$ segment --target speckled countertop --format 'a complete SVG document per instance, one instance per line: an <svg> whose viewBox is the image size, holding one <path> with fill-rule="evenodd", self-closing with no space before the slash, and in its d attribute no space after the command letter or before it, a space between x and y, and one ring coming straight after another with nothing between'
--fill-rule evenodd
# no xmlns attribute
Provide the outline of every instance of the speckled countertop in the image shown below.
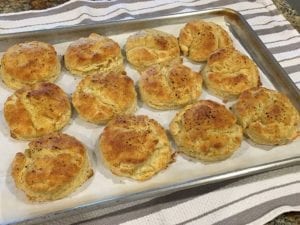
<svg viewBox="0 0 300 225"><path fill-rule="evenodd" d="M292 25L300 32L300 14L296 12L296 10L292 8L286 0L273 0L274 3L279 10Z"/></svg>
<svg viewBox="0 0 300 225"><path fill-rule="evenodd" d="M6 13L23 11L28 10L36 10L48 8L53 7L68 1L69 0L0 0L0 13Z"/></svg>
<svg viewBox="0 0 300 225"><path fill-rule="evenodd" d="M67 0L11 0L0 0L0 13L17 12L27 10L36 10L43 9L56 6L63 3L69 1ZM274 4L276 5L279 10L294 27L300 32L300 15L288 4L286 0L273 0ZM279 216L273 220L265 225L300 225L300 212L289 212L291 213L286 213Z"/></svg>

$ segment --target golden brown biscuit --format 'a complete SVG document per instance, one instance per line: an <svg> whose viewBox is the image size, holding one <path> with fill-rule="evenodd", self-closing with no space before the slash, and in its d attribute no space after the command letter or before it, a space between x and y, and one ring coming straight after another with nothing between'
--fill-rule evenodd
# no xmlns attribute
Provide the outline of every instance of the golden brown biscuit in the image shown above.
<svg viewBox="0 0 300 225"><path fill-rule="evenodd" d="M58 76L61 70L61 66L56 52L53 46L49 44L43 42L35 41L27 42L14 45L7 50L4 54L1 61L1 72L2 78L5 84L9 87L14 89L18 89L23 87L26 85L30 85L39 82L43 82L47 81L51 82L55 80Z"/></svg>
<svg viewBox="0 0 300 225"><path fill-rule="evenodd" d="M173 156L167 136L162 126L154 120L142 115L137 116L123 115L112 120L108 123L100 137L99 148L103 160L106 166L115 174L121 176L129 177L133 179L141 181L149 179L161 170L166 168L173 160Z"/></svg>
<svg viewBox="0 0 300 225"><path fill-rule="evenodd" d="M299 135L299 128L300 120L299 113L286 96L279 92L262 87L258 88L253 88L246 91L241 94L233 108L233 111L237 117L239 123L242 125L244 132L250 139L259 144L272 145L276 145L285 144L291 141Z"/></svg>
<svg viewBox="0 0 300 225"><path fill-rule="evenodd" d="M244 91L248 89L253 87L257 87L261 85L260 80L259 73L256 64L247 56L242 54L238 51L232 48L224 48L216 51L209 56L207 63L202 72L204 80L206 86L212 93L225 99L232 99L237 97Z"/></svg>
<svg viewBox="0 0 300 225"><path fill-rule="evenodd" d="M12 173L11 173L17 187L23 191L31 201L40 201L38 202L60 199L68 195L73 192L89 178L93 175L93 171L90 166L89 160L84 146L75 138L65 134L57 133L52 133L29 143L29 147L25 151L25 153L17 152L12 165Z"/></svg>
<svg viewBox="0 0 300 225"><path fill-rule="evenodd" d="M214 23L210 22L206 22L202 20L195 20L188 23L181 29L179 37L179 45L184 55L190 59L199 62L206 61L210 54L214 51L220 48L228 47L232 47L232 41L230 37L226 31L220 26Z"/></svg>
<svg viewBox="0 0 300 225"><path fill-rule="evenodd" d="M18 90L6 100L4 107L4 115L10 129L12 138L28 140L62 129L69 121L71 114L71 107L67 96L60 87L52 83L38 83L31 86L27 86Z"/></svg>
<svg viewBox="0 0 300 225"><path fill-rule="evenodd" d="M189 156L198 159L206 161L213 161L224 160L233 154L239 147L241 143L243 135L241 126L236 124L236 119L233 114L222 105L210 100L202 100L192 105L188 105L175 116L170 124L170 131L180 151Z"/></svg>
<svg viewBox="0 0 300 225"><path fill-rule="evenodd" d="M136 94L134 84L132 80L127 76L125 72L119 73L114 72L110 72L86 77L79 83L72 97L72 102L75 108L81 117L86 120L90 122L98 124L102 124L107 122L117 115L126 114L132 114L136 109Z"/></svg>
<svg viewBox="0 0 300 225"><path fill-rule="evenodd" d="M109 38L93 33L86 38L82 38L70 44L65 53L64 58L65 65L68 70L74 75L83 76L92 75L97 73L113 71L119 72L124 70L123 59L121 52L120 46L116 42Z"/></svg>
<svg viewBox="0 0 300 225"><path fill-rule="evenodd" d="M202 87L202 76L198 73L194 72L189 68L180 63L172 63L171 65L163 66L159 65L155 65L151 66L145 70L141 73L141 77L139 83L139 90L142 98L145 103L154 108L159 109L171 109L181 107L188 104L195 102L201 93Z"/></svg>
<svg viewBox="0 0 300 225"><path fill-rule="evenodd" d="M146 29L136 34L129 36L126 43L125 48L127 59L137 70L141 71L152 65L157 64L162 64L167 63L175 59L180 57L180 51L176 37L172 35L158 30L152 29Z"/></svg>

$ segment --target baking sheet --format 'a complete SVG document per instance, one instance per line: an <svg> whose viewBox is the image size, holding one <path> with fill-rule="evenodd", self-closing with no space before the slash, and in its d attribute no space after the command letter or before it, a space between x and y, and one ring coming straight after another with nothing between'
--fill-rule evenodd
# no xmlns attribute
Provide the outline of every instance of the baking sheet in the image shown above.
<svg viewBox="0 0 300 225"><path fill-rule="evenodd" d="M177 184L184 183L184 188L194 185L193 181L198 179L197 185L200 185L203 178L203 185L206 177L210 177L208 183L213 182L218 175L231 172L228 178L237 176L237 172L249 167L255 168L259 165L265 165L281 160L285 160L282 165L287 165L289 161L285 159L295 158L300 156L300 141L299 139L287 145L272 147L255 145L248 140L244 139L239 150L234 153L230 159L215 163L205 163L193 160L178 154L175 162L170 165L167 169L161 172L148 181L140 182L118 177L114 175L107 169L103 167L97 153L97 144L98 138L104 127L88 123L78 118L77 114L74 109L71 122L63 129L63 132L72 135L84 143L88 150L90 158L92 162L95 174L92 178L75 192L66 198L52 202L42 203L32 203L28 201L22 192L16 189L13 181L10 175L10 165L16 152L23 151L27 146L28 142L15 140L10 137L8 128L3 117L3 105L7 97L11 95L13 91L9 89L2 83L0 83L0 102L1 108L0 123L0 147L1 151L0 176L0 224L32 219L47 214L84 205L96 203L100 205L108 199L112 199L115 201L122 197L138 193L145 192L140 197L146 196L149 191L159 194L159 189L166 187L171 191ZM178 110L162 111L154 110L139 101L136 115L145 114L161 123L167 129L170 122ZM59 85L64 91L71 95L81 78L73 76L63 67L61 75L55 83ZM225 18L221 16L214 17L210 16L204 20L212 21L220 25L229 32L234 42L234 46L242 52L249 55L237 38L232 32L231 24L226 23ZM48 41L54 45L59 55L63 55L67 47L76 37L71 35L69 41L62 38L57 33L54 39ZM178 19L179 23L168 25L156 26L155 28L172 34L178 36L180 29L186 24ZM128 36L136 31L130 30L130 32L123 32L120 34L109 35L109 37L118 42L122 48ZM264 86L273 89L275 88L268 77L260 70L261 80ZM196 71L200 70L204 64L193 63L184 58L184 64ZM128 65L126 65L127 74L136 82L139 78L138 73ZM222 100L210 95L204 89L200 99L210 99L222 103ZM14 40L2 40L0 41L1 51L12 45ZM23 40L32 40L37 39L27 35ZM91 28L82 33L89 33L95 31L95 28ZM105 35L109 33L105 31L99 34ZM233 103L229 101L226 105L229 106ZM174 150L177 147L172 143ZM137 27L137 32L142 24Z"/></svg>

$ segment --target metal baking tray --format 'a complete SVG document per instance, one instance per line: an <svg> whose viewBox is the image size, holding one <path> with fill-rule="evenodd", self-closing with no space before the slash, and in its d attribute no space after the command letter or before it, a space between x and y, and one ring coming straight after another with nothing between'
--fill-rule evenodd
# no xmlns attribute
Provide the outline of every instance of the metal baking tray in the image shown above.
<svg viewBox="0 0 300 225"><path fill-rule="evenodd" d="M223 18L230 33L241 45L256 63L259 67L261 71L273 87L287 95L298 110L300 110L300 92L284 70L261 41L240 13L230 9L216 9L212 10L164 16L153 18L142 19L123 21L115 21L65 27L12 34L0 35L0 52L4 52L8 47L16 43L33 40L38 40L47 42L58 46L62 43L71 42L81 37L88 36L92 31L103 35L112 36L121 34L135 32L147 28L154 28L168 26L175 24L183 24L194 19L207 19L219 17ZM293 165L300 164L300 153L288 151L289 148L300 149L300 143L299 140L292 144L279 147L289 153L284 153L276 149L265 153L266 148L262 154L269 154L272 155L271 159L259 161L259 156L254 156L255 163L246 164L242 159L240 162L238 156L235 162L239 165L223 171L219 169L212 170L214 172L199 176L192 176L187 179L172 180L169 184L163 183L156 185L144 183L143 188L128 192L124 192L120 194L113 194L110 196L95 198L93 200L83 201L78 204L64 207L58 210L52 210L51 212L37 211L36 213L24 218L15 218L14 221L10 220L9 223L27 224L38 223L52 219L100 208L107 207L126 202L144 198L161 196L169 193L198 186L205 185L263 172ZM4 207L3 200L0 207ZM94 185L92 180L89 185ZM123 185L128 185L127 180ZM27 143L23 143L22 146L26 146ZM1 84L0 89L5 87ZM211 166L211 164L206 165L202 166Z"/></svg>

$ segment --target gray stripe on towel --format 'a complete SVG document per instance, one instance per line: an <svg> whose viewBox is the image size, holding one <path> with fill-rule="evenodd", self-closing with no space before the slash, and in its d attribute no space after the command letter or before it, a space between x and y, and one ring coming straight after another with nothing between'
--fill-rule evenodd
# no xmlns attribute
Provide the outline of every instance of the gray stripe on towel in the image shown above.
<svg viewBox="0 0 300 225"><path fill-rule="evenodd" d="M226 219L221 221L214 224L212 225L226 225L231 224L229 225L247 224L252 222L262 217L267 214L271 211L279 207L284 206L299 206L300 204L300 193L295 193L297 194L293 194L268 201L261 204L248 209L242 212L227 218Z"/></svg>
<svg viewBox="0 0 300 225"><path fill-rule="evenodd" d="M300 65L298 65L300 64L291 66L285 67L283 67L285 71L289 74L296 73L296 72L300 72ZM299 58L299 63L300 61L300 56Z"/></svg>
<svg viewBox="0 0 300 225"><path fill-rule="evenodd" d="M287 24L286 25L280 26L275 26L271 28L261 29L257 29L255 30L258 35L265 35L273 33L277 33L288 30L292 30L296 29L291 26Z"/></svg>
<svg viewBox="0 0 300 225"><path fill-rule="evenodd" d="M272 16L272 17L280 14L277 9L272 10L267 12L263 12L251 14L243 15L246 20L260 16L265 16L269 17Z"/></svg>
<svg viewBox="0 0 300 225"><path fill-rule="evenodd" d="M299 49L300 45L300 41L299 41L295 43L291 43L286 45L281 45L274 47L268 49L270 50L272 54L275 54L284 52L288 52L293 51L297 49ZM300 55L298 56L299 58L300 56Z"/></svg>
<svg viewBox="0 0 300 225"><path fill-rule="evenodd" d="M272 190L288 186L293 184L300 183L300 180L296 181L295 181L280 185L275 186L265 189L252 193L241 198L228 203L218 207L212 210L198 216L190 219L176 225L184 225L192 221L194 221L206 216L217 211L227 207L231 205L241 201L252 197L258 194L259 194Z"/></svg>

